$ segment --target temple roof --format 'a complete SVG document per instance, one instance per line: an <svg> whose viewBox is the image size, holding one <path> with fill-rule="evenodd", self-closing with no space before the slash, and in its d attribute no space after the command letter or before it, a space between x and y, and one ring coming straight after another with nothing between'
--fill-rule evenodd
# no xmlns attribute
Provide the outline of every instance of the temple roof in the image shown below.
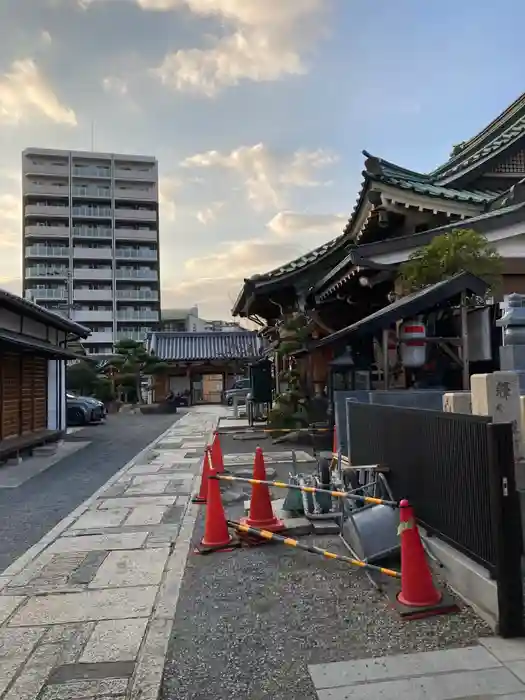
<svg viewBox="0 0 525 700"><path fill-rule="evenodd" d="M437 185L431 175L420 173L403 168L383 159L375 157L364 150L363 154L366 158L363 176L373 181L385 183L423 195L470 203L483 204L499 194L494 191L471 189L458 189Z"/></svg>
<svg viewBox="0 0 525 700"><path fill-rule="evenodd" d="M525 93L523 93L503 112L486 127L473 137L459 146L458 152L449 158L445 163L434 170L430 175L435 181L444 184L457 180L509 148L525 135Z"/></svg>
<svg viewBox="0 0 525 700"><path fill-rule="evenodd" d="M480 223L485 215L491 220L500 216L491 210L504 204L505 193L489 187L479 189L480 175L501 163L503 154L514 155L519 149L518 141L525 137L525 92L501 114L474 137L458 146L455 154L431 173L422 173L408 169L363 151L365 159L364 179L357 202L342 235L287 263L266 273L256 275L246 280L232 311L235 316L241 313L249 293L271 289L314 266L322 280L315 285L316 291L333 287L351 261L353 251L382 197L389 204L399 204L433 212L442 212L451 217ZM427 241L441 228L410 236L415 243L421 235ZM331 269L325 265L317 267L321 261L331 262Z"/></svg>
<svg viewBox="0 0 525 700"><path fill-rule="evenodd" d="M339 249L341 258L345 255L344 245L346 240L343 234L284 264L265 273L255 275L244 280L244 284L236 300L232 310L232 315L237 316L243 311L243 307L250 291L261 290L268 290L284 282L292 283L295 278L313 265L335 255Z"/></svg>

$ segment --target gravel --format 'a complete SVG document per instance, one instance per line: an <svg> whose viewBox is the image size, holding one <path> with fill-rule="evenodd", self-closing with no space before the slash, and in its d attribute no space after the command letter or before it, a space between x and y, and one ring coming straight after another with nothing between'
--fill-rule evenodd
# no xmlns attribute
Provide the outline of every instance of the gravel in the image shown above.
<svg viewBox="0 0 525 700"><path fill-rule="evenodd" d="M204 556L190 554L182 585L164 673L161 700L317 700L307 669L307 665L400 653L406 653L472 645L481 636L491 635L491 631L466 605L456 614L403 623L389 606L387 599L376 590L362 571L291 548L275 545L263 546ZM335 552L347 553L338 536L304 539ZM227 507L228 517L237 518L241 513L238 504ZM194 531L194 543L202 537L202 513Z"/></svg>

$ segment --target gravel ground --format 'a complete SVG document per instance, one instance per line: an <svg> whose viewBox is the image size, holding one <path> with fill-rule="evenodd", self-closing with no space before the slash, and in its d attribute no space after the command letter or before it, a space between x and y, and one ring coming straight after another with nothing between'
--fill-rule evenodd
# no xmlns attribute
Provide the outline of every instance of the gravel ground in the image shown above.
<svg viewBox="0 0 525 700"><path fill-rule="evenodd" d="M203 556L190 554L185 572L164 673L162 700L317 700L307 669L307 665L374 656L465 646L475 643L478 637L491 634L490 629L468 608L463 606L459 614L402 623L362 571L297 550L275 544ZM304 538L334 552L347 553L338 537ZM194 534L194 543L202 538L203 521L201 512ZM241 513L240 504L228 507L228 517L237 518ZM239 447L231 448L228 440L228 451L245 451ZM252 452L255 443L245 445Z"/></svg>
<svg viewBox="0 0 525 700"><path fill-rule="evenodd" d="M139 452L174 423L183 414L146 416L130 414L110 415L104 424L87 427L67 437L68 441L92 441L88 446L61 460L42 473L34 477L16 489L0 489L0 573L7 567L75 508L92 494Z"/></svg>

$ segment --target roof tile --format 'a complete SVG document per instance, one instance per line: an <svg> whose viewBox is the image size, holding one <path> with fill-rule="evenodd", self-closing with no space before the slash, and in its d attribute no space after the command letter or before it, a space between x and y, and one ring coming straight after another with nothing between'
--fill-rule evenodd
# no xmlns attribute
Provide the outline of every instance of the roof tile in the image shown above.
<svg viewBox="0 0 525 700"><path fill-rule="evenodd" d="M148 337L148 350L155 353L161 360L172 361L197 361L227 359L237 360L254 358L260 356L262 347L262 341L255 331L239 331L235 332L204 332L200 333L182 332L153 332Z"/></svg>

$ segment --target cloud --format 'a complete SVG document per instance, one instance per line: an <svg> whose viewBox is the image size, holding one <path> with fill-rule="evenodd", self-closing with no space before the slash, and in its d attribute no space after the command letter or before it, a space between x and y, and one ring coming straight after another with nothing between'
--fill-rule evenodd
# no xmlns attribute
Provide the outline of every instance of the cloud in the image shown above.
<svg viewBox="0 0 525 700"><path fill-rule="evenodd" d="M176 195L180 189L182 184L180 180L173 175L159 177L159 198L160 214L162 219L171 223L175 221L176 217L177 207L175 201Z"/></svg>
<svg viewBox="0 0 525 700"><path fill-rule="evenodd" d="M102 84L105 92L115 94L122 96L127 95L128 91L128 86L126 82L122 79L118 77L112 76L108 76L103 79Z"/></svg>
<svg viewBox="0 0 525 700"><path fill-rule="evenodd" d="M0 77L0 123L15 125L28 121L38 113L56 123L72 126L76 126L77 122L75 112L70 108L62 104L33 60L29 58L13 62L9 71Z"/></svg>
<svg viewBox="0 0 525 700"><path fill-rule="evenodd" d="M49 31L46 30L42 30L40 34L40 41L43 46L48 46L52 44L52 37Z"/></svg>
<svg viewBox="0 0 525 700"><path fill-rule="evenodd" d="M341 233L348 219L348 215L314 214L301 213L290 211L282 211L278 213L268 222L267 227L274 233L281 237L286 237L295 235L298 233L313 233L331 235L335 236Z"/></svg>
<svg viewBox="0 0 525 700"><path fill-rule="evenodd" d="M216 221L218 212L225 206L225 202L219 201L218 202L214 202L206 208L199 210L196 214L196 219L204 225L206 225L215 221Z"/></svg>
<svg viewBox="0 0 525 700"><path fill-rule="evenodd" d="M183 270L186 278L174 285L163 288L163 303L167 306L181 306L198 304L204 317L229 318L229 313L225 313L225 308L231 308L239 292L244 278L272 269L301 254L302 248L294 243L255 238L250 240L223 243L216 251L204 256L191 258L185 262Z"/></svg>
<svg viewBox="0 0 525 700"><path fill-rule="evenodd" d="M318 36L322 11L326 3L321 0L137 0L142 9L161 10L177 9L185 7L198 16L216 18L232 28L232 32L211 39L205 48L180 49L168 54L154 72L163 84L178 91L186 91L212 97L225 88L235 86L246 80L258 82L275 81L287 76L306 74L308 70L303 57Z"/></svg>
<svg viewBox="0 0 525 700"><path fill-rule="evenodd" d="M283 199L283 190L287 187L309 187L318 186L324 183L313 176L314 172L336 162L338 156L322 149L314 151L300 150L290 155L274 151L260 143L253 146L242 146L228 153L213 150L193 155L182 161L181 166L188 168L222 168L237 172L243 179L248 200L257 212L269 208L281 208L286 205Z"/></svg>
<svg viewBox="0 0 525 700"><path fill-rule="evenodd" d="M21 288L20 273L17 279L13 278L13 270L20 270L21 260L21 222L22 218L20 194L2 193L0 197L0 287L19 293ZM6 177L7 181L5 187L11 189L14 178L9 173Z"/></svg>

